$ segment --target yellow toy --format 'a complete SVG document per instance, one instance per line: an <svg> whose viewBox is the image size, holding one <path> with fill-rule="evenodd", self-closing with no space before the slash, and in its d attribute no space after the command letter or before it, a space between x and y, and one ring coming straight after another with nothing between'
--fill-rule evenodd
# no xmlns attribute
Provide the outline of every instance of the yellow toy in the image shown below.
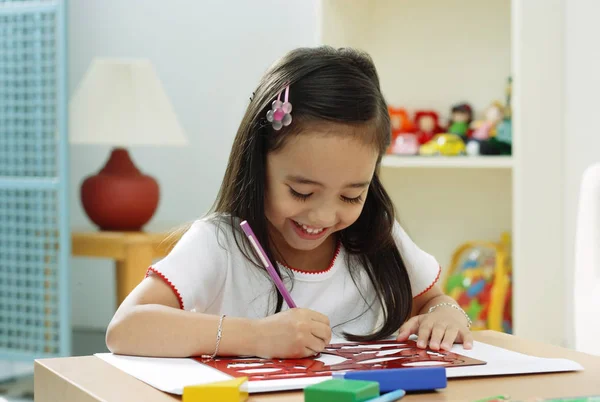
<svg viewBox="0 0 600 402"><path fill-rule="evenodd" d="M512 333L512 298L511 280L512 270L510 260L511 243L509 234L503 233L500 242L475 241L466 243L457 248L453 255L450 270L444 279L443 286L446 293L455 299L462 308L466 311L473 323L472 330L490 329L503 332Z"/></svg>
<svg viewBox="0 0 600 402"><path fill-rule="evenodd" d="M208 401L231 402L243 402L248 399L248 395L246 383L247 381L247 377L240 377L234 379L220 382L184 387L182 402L201 402Z"/></svg>
<svg viewBox="0 0 600 402"><path fill-rule="evenodd" d="M446 133L435 135L430 141L422 145L419 149L419 154L424 156L441 155L447 156L466 155L466 150L465 145L462 139L458 135Z"/></svg>

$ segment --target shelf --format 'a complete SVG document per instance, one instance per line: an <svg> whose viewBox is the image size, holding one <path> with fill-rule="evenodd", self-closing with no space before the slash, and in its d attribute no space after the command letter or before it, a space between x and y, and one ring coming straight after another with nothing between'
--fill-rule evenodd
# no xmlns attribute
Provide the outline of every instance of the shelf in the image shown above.
<svg viewBox="0 0 600 402"><path fill-rule="evenodd" d="M513 160L511 156L458 156L454 157L432 156L431 157L417 156L385 155L382 161L382 166L396 168L450 168L509 169L513 168Z"/></svg>

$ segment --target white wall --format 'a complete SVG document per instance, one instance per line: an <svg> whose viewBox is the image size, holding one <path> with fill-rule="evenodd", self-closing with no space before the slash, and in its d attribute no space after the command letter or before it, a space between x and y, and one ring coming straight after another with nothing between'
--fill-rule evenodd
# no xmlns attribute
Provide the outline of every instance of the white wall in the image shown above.
<svg viewBox="0 0 600 402"><path fill-rule="evenodd" d="M598 113L600 86L600 49L597 42L600 37L600 26L597 22L597 17L600 13L600 2L593 0L567 0L565 4L565 62L564 69L565 91L564 147L565 157L564 210L565 250L564 257L566 292L566 324L568 345L574 346L573 320L573 296L577 297L573 292L574 242L581 177L584 169L593 163L600 162L600 135L596 122ZM600 323L590 317L590 322L596 322L597 336L600 336Z"/></svg>
<svg viewBox="0 0 600 402"><path fill-rule="evenodd" d="M104 0L100 1L70 0L69 5L69 88L71 94L93 58L97 56L149 58L154 64L190 141L187 148L134 148L131 153L139 168L159 180L162 196L158 211L146 229L166 229L193 219L207 210L214 199L223 174L232 140L245 107L260 76L273 61L294 47L316 45L318 36L317 0L286 1L285 7L277 0L194 1L174 0ZM73 326L104 329L115 310L114 268L109 261L76 258L72 260ZM71 146L71 219L73 229L94 229L82 210L79 200L79 186L84 177L100 168L109 153L109 148L102 146Z"/></svg>
<svg viewBox="0 0 600 402"><path fill-rule="evenodd" d="M380 74L383 91L389 103L410 108L432 108L438 110L443 116L448 117L451 105L463 101L469 101L481 117L484 109L494 100L504 101L505 84L511 68L511 0L386 0L349 2L345 0L323 0L324 23L322 30L324 42L342 46L349 45L363 48L371 54Z"/></svg>

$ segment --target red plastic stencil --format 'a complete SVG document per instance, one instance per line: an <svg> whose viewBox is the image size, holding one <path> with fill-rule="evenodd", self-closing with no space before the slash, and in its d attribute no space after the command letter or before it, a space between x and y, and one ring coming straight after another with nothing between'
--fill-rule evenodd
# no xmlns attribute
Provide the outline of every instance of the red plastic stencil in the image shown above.
<svg viewBox="0 0 600 402"><path fill-rule="evenodd" d="M250 381L271 380L310 377L328 376L337 371L344 371L431 366L459 367L463 366L484 365L486 362L451 352L430 350L417 348L415 341L398 342L392 341L374 341L376 342L331 344L318 356L314 358L294 359L265 359L253 357L249 358L218 358L206 361L201 359L195 360L235 377L247 376ZM328 364L316 359L324 355L330 355L345 359L333 364Z"/></svg>

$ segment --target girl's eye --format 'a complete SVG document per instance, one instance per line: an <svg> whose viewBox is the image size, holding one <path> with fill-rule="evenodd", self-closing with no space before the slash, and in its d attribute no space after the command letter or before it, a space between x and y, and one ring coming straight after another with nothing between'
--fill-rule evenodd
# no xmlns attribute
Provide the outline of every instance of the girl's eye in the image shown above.
<svg viewBox="0 0 600 402"><path fill-rule="evenodd" d="M313 193L306 194L300 193L296 191L290 187L290 191L291 195L301 201L306 201L312 194Z"/></svg>
<svg viewBox="0 0 600 402"><path fill-rule="evenodd" d="M352 204L358 204L362 202L363 200L362 195L359 196L354 198L351 198L343 196L341 197L343 201Z"/></svg>

